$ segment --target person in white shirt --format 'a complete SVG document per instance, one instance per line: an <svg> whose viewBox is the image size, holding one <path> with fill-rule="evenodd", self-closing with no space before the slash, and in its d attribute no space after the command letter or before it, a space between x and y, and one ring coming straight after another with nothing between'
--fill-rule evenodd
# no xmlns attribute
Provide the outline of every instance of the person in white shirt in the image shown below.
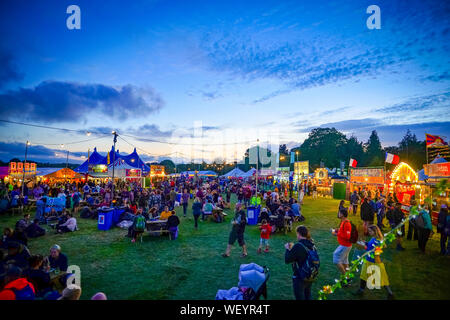
<svg viewBox="0 0 450 320"><path fill-rule="evenodd" d="M72 232L76 230L77 230L77 222L76 220L70 212L69 215L68 213L69 218L66 222L57 227L57 233Z"/></svg>

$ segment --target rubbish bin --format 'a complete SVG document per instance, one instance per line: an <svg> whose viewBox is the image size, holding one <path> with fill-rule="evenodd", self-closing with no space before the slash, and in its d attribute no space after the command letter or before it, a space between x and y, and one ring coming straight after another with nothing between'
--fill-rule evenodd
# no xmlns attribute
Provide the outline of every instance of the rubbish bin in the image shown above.
<svg viewBox="0 0 450 320"><path fill-rule="evenodd" d="M113 225L115 225L120 222L120 217L125 211L125 207L123 206L119 207L115 207L113 211L112 222Z"/></svg>
<svg viewBox="0 0 450 320"><path fill-rule="evenodd" d="M108 230L111 228L113 220L113 216L114 208L103 208L99 210L98 217L98 229L101 230Z"/></svg>
<svg viewBox="0 0 450 320"><path fill-rule="evenodd" d="M260 211L260 206L249 206L247 209L247 224L251 225L255 225L258 223L258 219Z"/></svg>

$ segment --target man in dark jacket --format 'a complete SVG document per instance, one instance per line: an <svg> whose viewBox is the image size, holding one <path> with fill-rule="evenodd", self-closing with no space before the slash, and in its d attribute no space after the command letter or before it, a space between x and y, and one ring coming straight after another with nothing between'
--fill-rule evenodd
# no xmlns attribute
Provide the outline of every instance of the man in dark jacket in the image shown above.
<svg viewBox="0 0 450 320"><path fill-rule="evenodd" d="M244 238L245 227L247 222L246 219L246 213L242 208L242 204L238 203L235 208L235 213L236 211L235 217L232 222L232 229L229 236L229 239L226 251L222 256L225 257L229 257L231 252L231 248L237 239L239 245L243 248L242 258L247 256L247 250Z"/></svg>
<svg viewBox="0 0 450 320"><path fill-rule="evenodd" d="M29 267L28 260L31 256L27 247L19 242L11 241L9 242L8 243L8 254L6 258L5 259L5 263L10 264L12 264L24 270Z"/></svg>
<svg viewBox="0 0 450 320"><path fill-rule="evenodd" d="M361 219L363 220L364 224L364 234L366 235L368 234L367 230L369 225L373 224L374 216L374 210L372 206L369 202L371 198L365 198L361 206Z"/></svg>
<svg viewBox="0 0 450 320"><path fill-rule="evenodd" d="M31 224L25 229L25 233L28 238L34 238L45 235L46 232L45 229L41 228L39 225L39 219L34 219L33 223Z"/></svg>
<svg viewBox="0 0 450 320"><path fill-rule="evenodd" d="M438 219L437 232L441 234L440 240L440 244L441 248L440 253L441 255L450 254L450 252L447 248L447 244L448 236L445 231L449 214L448 213L448 209L446 204L442 204L438 217Z"/></svg>
<svg viewBox="0 0 450 320"><path fill-rule="evenodd" d="M293 273L293 287L294 293L296 300L311 300L311 291L312 281L306 281L300 278L299 274L299 270L305 262L308 256L307 248L310 250L315 250L314 243L310 239L309 231L306 227L301 225L302 226L297 227L297 243L286 243L285 246L286 250L285 255L285 263L287 264L292 263Z"/></svg>

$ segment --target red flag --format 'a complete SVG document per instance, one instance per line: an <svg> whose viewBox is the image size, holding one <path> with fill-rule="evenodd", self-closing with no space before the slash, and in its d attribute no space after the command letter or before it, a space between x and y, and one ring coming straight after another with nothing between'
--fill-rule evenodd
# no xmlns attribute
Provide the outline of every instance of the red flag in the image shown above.
<svg viewBox="0 0 450 320"><path fill-rule="evenodd" d="M442 137L435 135L426 134L426 146L429 147L435 147L448 145L448 143L444 141L444 140Z"/></svg>
<svg viewBox="0 0 450 320"><path fill-rule="evenodd" d="M349 167L356 167L357 165L357 161L356 160L351 158L349 163Z"/></svg>

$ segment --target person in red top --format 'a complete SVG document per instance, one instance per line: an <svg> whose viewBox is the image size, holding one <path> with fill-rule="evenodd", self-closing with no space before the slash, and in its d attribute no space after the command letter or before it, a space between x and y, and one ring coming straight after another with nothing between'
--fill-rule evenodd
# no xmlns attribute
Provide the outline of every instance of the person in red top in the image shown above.
<svg viewBox="0 0 450 320"><path fill-rule="evenodd" d="M332 229L332 234L337 236L337 238L339 245L334 252L333 257L333 263L337 265L338 270L343 274L347 271L349 264L348 257L350 252L352 248L352 243L350 242L351 234L351 229L352 227L350 222L347 218L348 212L346 208L344 208L339 211L339 217L341 221L339 229Z"/></svg>
<svg viewBox="0 0 450 320"><path fill-rule="evenodd" d="M257 251L259 253L261 253L262 247L263 246L265 245L265 250L263 251L267 253L269 250L269 240L272 229L271 225L266 222L268 221L264 219L262 220L262 224L260 227L261 232L260 237L260 244Z"/></svg>
<svg viewBox="0 0 450 320"><path fill-rule="evenodd" d="M8 270L5 277L5 281L6 285L0 293L0 300L34 300L35 296L35 289L32 283L28 281L25 277L22 277L22 272L20 268L13 265L11 265Z"/></svg>

